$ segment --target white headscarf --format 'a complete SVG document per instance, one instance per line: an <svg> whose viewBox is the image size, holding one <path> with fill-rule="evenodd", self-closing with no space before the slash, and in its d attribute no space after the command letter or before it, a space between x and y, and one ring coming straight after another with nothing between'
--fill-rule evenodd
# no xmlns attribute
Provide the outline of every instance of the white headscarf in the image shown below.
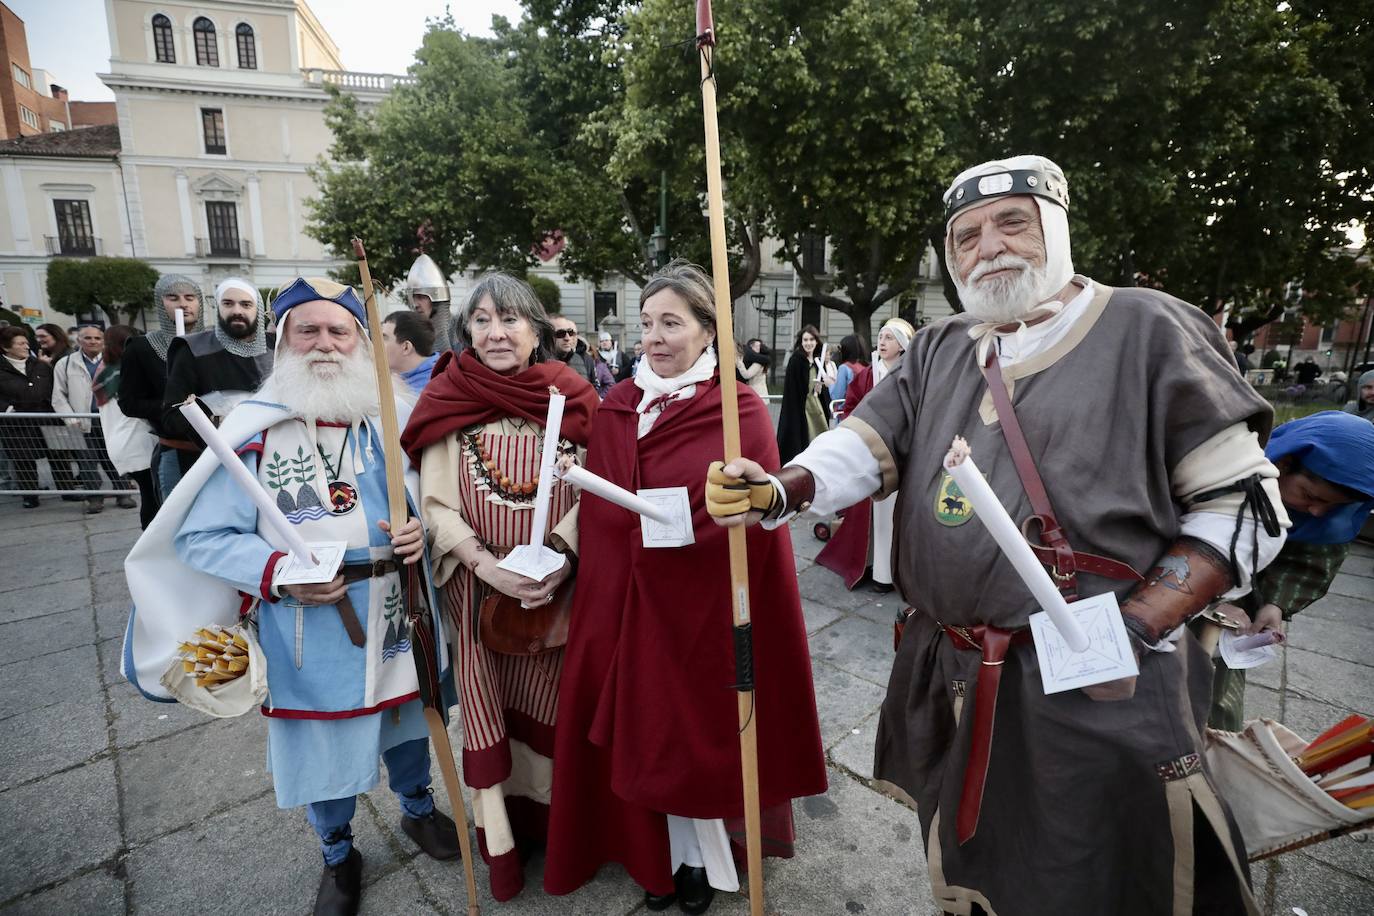
<svg viewBox="0 0 1374 916"><path fill-rule="evenodd" d="M246 280L239 277L229 277L219 283L215 291L215 302L217 317L214 327L217 341L229 352L242 357L256 357L266 353L266 317L264 305L258 289ZM256 308L256 318L255 333L252 338L244 339L235 338L224 330L218 319L218 307L225 295L230 289L246 293L252 298Z"/></svg>
<svg viewBox="0 0 1374 916"><path fill-rule="evenodd" d="M1037 206L1045 248L1045 267L1042 279L1035 292L1034 301L1019 319L1015 334L1023 331L1028 320L1058 313L1064 305L1051 299L1068 284L1074 276L1066 208L1039 195L1031 195ZM959 186L971 178L1017 170L1033 169L1052 173L1067 185L1060 167L1046 157L1035 155L1020 155L1005 159L988 161L964 170L954 180L943 196L946 205ZM978 363L982 364L993 341L998 334L997 328L1009 323L1003 322L981 322L970 329L969 336L979 341L977 353ZM954 277L955 256L951 230L954 219L967 210L956 210L947 221L945 241L946 261ZM989 197L981 199L975 208L994 200L998 197ZM962 286L955 275L955 285Z"/></svg>

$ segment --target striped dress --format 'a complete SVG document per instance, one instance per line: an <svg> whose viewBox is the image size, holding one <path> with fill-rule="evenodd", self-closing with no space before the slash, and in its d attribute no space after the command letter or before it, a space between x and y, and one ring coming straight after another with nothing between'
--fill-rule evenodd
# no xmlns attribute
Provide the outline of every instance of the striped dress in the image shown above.
<svg viewBox="0 0 1374 916"><path fill-rule="evenodd" d="M495 495L489 482L493 476L517 483L537 481L543 428L518 420L504 420L449 436L425 449L421 463L422 510L432 543L436 584L441 587L453 641L451 646L463 728L463 776L471 788L480 849L489 869L492 894L500 901L517 895L524 885L520 856L544 842L552 780L552 760L559 682L564 659L562 649L535 656L509 656L490 651L478 640L477 611L489 588L452 554L452 549L474 535L497 557L530 540L534 496L511 499ZM576 549L576 489L556 480L549 515L549 533L554 544Z"/></svg>

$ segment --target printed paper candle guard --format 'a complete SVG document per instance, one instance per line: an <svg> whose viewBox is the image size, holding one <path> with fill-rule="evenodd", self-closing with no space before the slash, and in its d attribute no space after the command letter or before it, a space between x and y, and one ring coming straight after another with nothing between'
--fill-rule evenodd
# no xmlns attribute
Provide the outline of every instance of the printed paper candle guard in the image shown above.
<svg viewBox="0 0 1374 916"><path fill-rule="evenodd" d="M218 626L199 628L192 638L179 645L183 669L188 674L194 675L197 687L210 687L232 681L241 676L247 671L249 662L248 644L242 635L231 633Z"/></svg>

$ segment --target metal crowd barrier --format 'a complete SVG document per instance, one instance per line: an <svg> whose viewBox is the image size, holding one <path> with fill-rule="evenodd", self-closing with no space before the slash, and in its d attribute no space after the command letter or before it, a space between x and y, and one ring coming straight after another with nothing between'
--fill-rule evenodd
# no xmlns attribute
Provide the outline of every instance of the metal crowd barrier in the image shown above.
<svg viewBox="0 0 1374 916"><path fill-rule="evenodd" d="M119 476L106 451L98 413L38 413L9 411L0 414L0 495L21 496L124 496L137 494L137 484ZM86 434L74 423L88 420L92 431Z"/></svg>

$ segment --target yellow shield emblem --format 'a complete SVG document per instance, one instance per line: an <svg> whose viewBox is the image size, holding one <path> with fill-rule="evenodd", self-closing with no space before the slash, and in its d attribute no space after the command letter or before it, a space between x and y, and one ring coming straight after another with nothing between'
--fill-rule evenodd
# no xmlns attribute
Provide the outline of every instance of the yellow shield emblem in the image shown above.
<svg viewBox="0 0 1374 916"><path fill-rule="evenodd" d="M965 523L974 516L973 507L949 473L944 473L935 497L934 506L934 514L939 523L947 527L956 527Z"/></svg>

